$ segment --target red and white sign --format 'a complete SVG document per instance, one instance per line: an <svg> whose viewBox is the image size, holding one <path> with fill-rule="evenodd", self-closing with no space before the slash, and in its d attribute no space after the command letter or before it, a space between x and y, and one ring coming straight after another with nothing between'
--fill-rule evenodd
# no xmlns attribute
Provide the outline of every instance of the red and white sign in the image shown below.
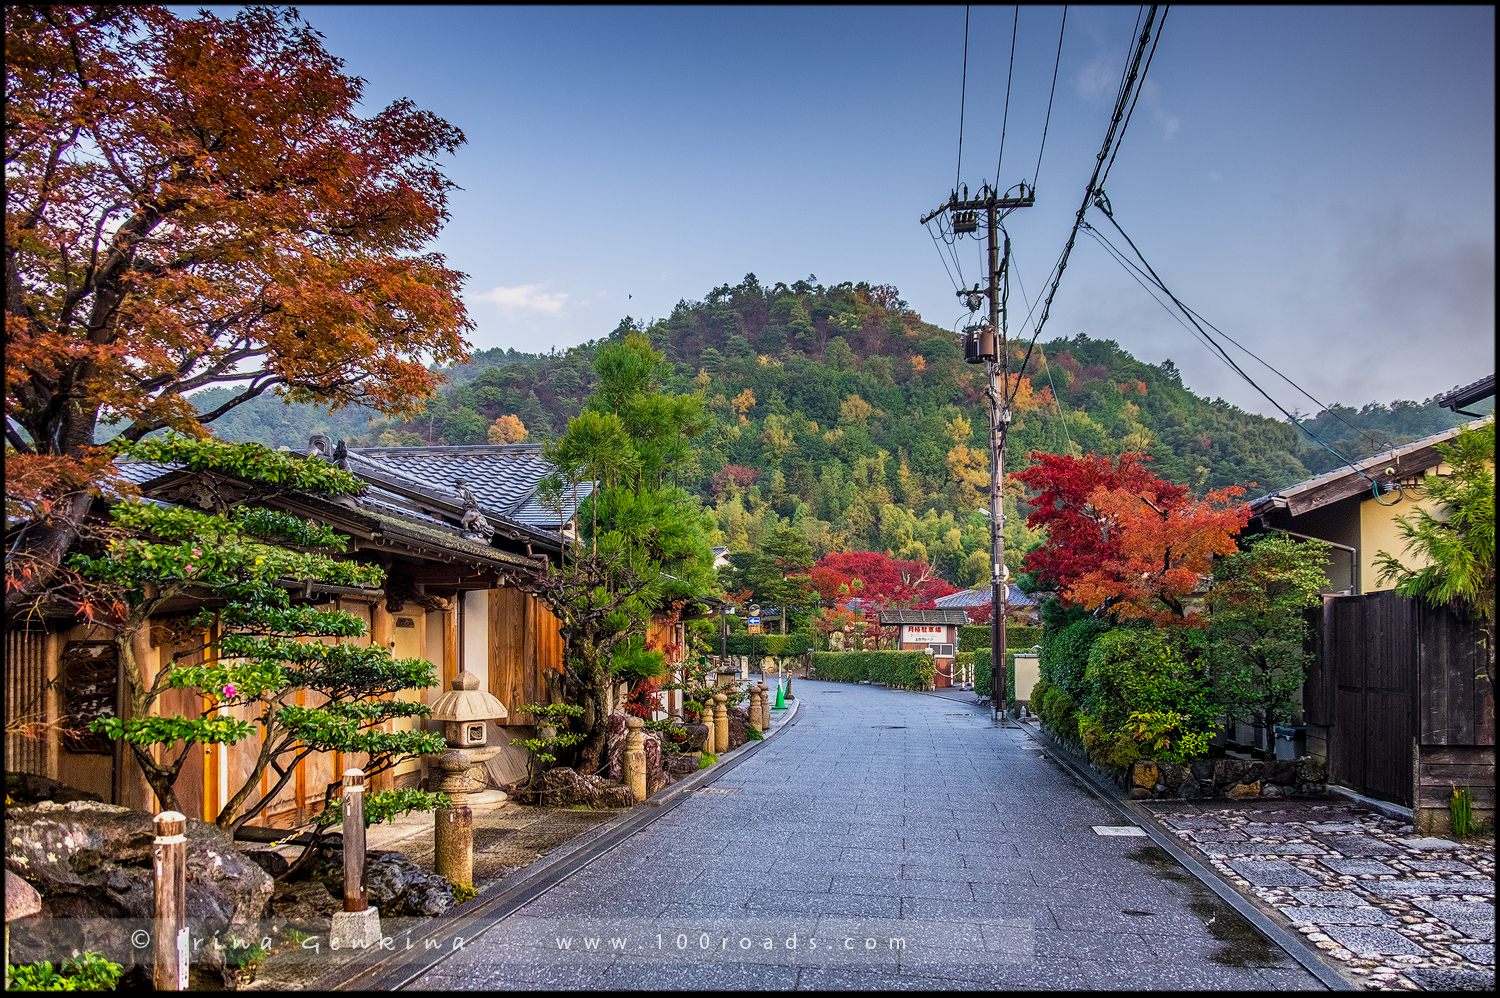
<svg viewBox="0 0 1500 998"><path fill-rule="evenodd" d="M933 644L952 643L949 634L949 627L945 625L902 625L902 643L919 644Z"/></svg>

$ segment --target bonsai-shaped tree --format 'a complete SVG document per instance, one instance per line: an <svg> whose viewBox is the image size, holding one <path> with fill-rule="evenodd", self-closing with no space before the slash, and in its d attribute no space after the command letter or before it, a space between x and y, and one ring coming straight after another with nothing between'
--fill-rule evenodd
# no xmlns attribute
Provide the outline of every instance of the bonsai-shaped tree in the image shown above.
<svg viewBox="0 0 1500 998"><path fill-rule="evenodd" d="M94 599L109 608L93 618L111 629L130 689L130 716L99 718L94 729L126 742L163 807L181 810L174 787L190 751L198 744L233 744L260 732L260 750L215 820L231 832L267 807L294 776L297 764L313 752L367 753L366 775L381 773L409 755L444 751L442 737L422 731L381 731L388 719L429 715L428 706L396 699L392 694L434 685L433 666L422 659L398 660L386 648L299 638L361 638L366 624L352 613L292 604L291 591L315 583L374 588L384 580L381 569L334 557L348 542L347 536L295 516L248 504L285 489L328 496L352 495L363 487L356 477L320 461L281 454L258 445L171 436L125 446L121 454L198 472L196 492L212 513L121 497L110 512L115 534L101 555L76 554L71 569L95 586ZM187 622L202 639L147 679L134 652L136 638L169 603L185 598L210 605ZM198 716L165 716L151 712L163 694L169 689L201 689L208 703ZM436 798L395 791L390 808L430 807ZM368 814L389 810L379 794L369 795ZM340 786L333 782L325 791L325 804ZM272 775L265 793L260 782L268 770Z"/></svg>

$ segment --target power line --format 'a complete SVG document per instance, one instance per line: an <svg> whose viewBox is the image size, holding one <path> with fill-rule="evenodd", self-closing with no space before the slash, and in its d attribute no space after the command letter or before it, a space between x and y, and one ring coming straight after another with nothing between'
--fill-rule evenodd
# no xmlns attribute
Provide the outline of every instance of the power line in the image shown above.
<svg viewBox="0 0 1500 998"><path fill-rule="evenodd" d="M1146 19L1145 27L1137 44L1133 60L1128 61L1127 67L1117 99L1114 112L1081 205L1059 261L1055 277L1027 350L1027 360L1036 341L1050 314L1050 308L1088 207L1092 201L1101 170L1115 140L1116 131L1125 113L1125 104L1137 77L1137 71L1149 40L1158 7L1153 5Z"/></svg>
<svg viewBox="0 0 1500 998"><path fill-rule="evenodd" d="M1058 73L1067 13L1067 6L1065 5L1062 18L1062 26L1060 30L1058 47L1051 90L1049 94L1049 101L1039 153L1032 188L1035 189L1044 150L1048 129L1050 125L1050 116Z"/></svg>
<svg viewBox="0 0 1500 998"><path fill-rule="evenodd" d="M1068 429L1060 397L1055 386L1050 367L1043 354L1041 358L1041 363L1046 373L1054 402L1058 412L1059 421L1067 443L1067 449L1063 453L1071 453L1072 446L1071 435ZM1029 298L1024 288L1024 281L1020 272L1016 255L1012 249L1010 264L1015 273L1023 298L1023 302L1028 302L1028 319L1034 305L1029 302ZM1024 363L1018 375L1017 390L1019 392L1019 377L1025 374Z"/></svg>
<svg viewBox="0 0 1500 998"><path fill-rule="evenodd" d="M964 122L964 113L966 98L966 80L967 50L969 27L969 6L966 7L963 64L961 91L961 103L960 128L958 146L958 159L954 190L958 189L961 172L962 146Z"/></svg>
<svg viewBox="0 0 1500 998"><path fill-rule="evenodd" d="M1335 410L1293 381L1285 374L1191 308L1184 305L1185 309L1200 321L1270 372L1278 377L1335 419L1378 446L1382 443L1378 438L1347 420ZM1085 222L1085 228L1119 263L1128 268L1139 284L1181 325L1196 337L1198 332L1172 309L1154 295L1141 278L1151 279L1149 275L1129 259L1100 232ZM1101 194L1107 205L1109 200ZM1211 345L1200 338L1211 349Z"/></svg>
<svg viewBox="0 0 1500 998"><path fill-rule="evenodd" d="M1166 18L1170 10L1170 4L1162 11L1162 18L1157 30L1156 37L1152 44L1151 53L1147 58L1146 65L1142 71L1140 84L1136 88L1135 95L1132 100L1130 110L1127 114L1110 160L1098 185L1100 189L1104 187L1116 156L1121 145L1141 92L1163 30Z"/></svg>
<svg viewBox="0 0 1500 998"><path fill-rule="evenodd" d="M1000 188L999 180L1008 120L1008 107L1013 71L1019 12L1019 5L1017 3L1013 23L1013 33L1007 81L1007 86L1002 125L1002 134L994 188L998 192Z"/></svg>
<svg viewBox="0 0 1500 998"><path fill-rule="evenodd" d="M1352 470L1371 483L1374 496L1378 502L1380 493L1378 483L1369 475L1336 451L1313 432L1308 429L1236 364L1216 341L1204 331L1193 314L1166 286L1134 243L1114 218L1111 210L1106 207L1107 201L1102 200L1098 205L1112 224L1130 246L1150 274L1153 280L1183 312L1199 331L1229 363L1237 373L1291 421Z"/></svg>

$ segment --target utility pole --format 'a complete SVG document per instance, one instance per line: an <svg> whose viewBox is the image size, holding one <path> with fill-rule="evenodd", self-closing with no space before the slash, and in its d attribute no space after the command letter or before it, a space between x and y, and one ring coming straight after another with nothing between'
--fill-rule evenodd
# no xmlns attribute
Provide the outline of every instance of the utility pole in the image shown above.
<svg viewBox="0 0 1500 998"><path fill-rule="evenodd" d="M1006 346L1009 239L1006 235L1002 252L1000 221L1013 210L1034 205L1034 190L1021 182L1018 197L1001 196L984 184L975 199L960 199L956 190L947 203L920 219L923 226L944 211L950 212L955 235L977 231L979 212L986 216L988 245L986 287L958 291L971 311L978 311L988 298L988 325L965 328L965 362L988 364L989 437L992 477L990 503L992 565L991 582L992 612L991 664L992 720L1001 721L1001 706L1008 694L1005 669L1006 639L1006 611L1008 607L1008 572L1004 564L1003 517L1003 489L1005 437L1011 417L1005 394L1008 384L1008 351Z"/></svg>

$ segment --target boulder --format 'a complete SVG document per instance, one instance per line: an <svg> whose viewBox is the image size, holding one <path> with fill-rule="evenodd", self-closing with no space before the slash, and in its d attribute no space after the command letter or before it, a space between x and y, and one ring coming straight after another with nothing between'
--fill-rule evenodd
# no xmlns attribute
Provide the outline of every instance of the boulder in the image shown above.
<svg viewBox="0 0 1500 998"><path fill-rule="evenodd" d="M290 865L289 861L274 849L244 850L243 855L270 875L273 879L284 875L288 872Z"/></svg>
<svg viewBox="0 0 1500 998"><path fill-rule="evenodd" d="M365 879L366 895L371 905L378 909L383 917L414 916L433 917L453 907L455 903L452 886L444 877L421 868L403 853L394 851L372 851L366 856ZM341 909L344 890L344 861L342 848L322 850L312 865L310 877L325 886L329 895Z"/></svg>
<svg viewBox="0 0 1500 998"><path fill-rule="evenodd" d="M1257 781L1252 783L1243 783L1232 786L1226 792L1226 796L1231 799L1243 799L1255 797L1259 797L1261 793L1261 783Z"/></svg>
<svg viewBox="0 0 1500 998"><path fill-rule="evenodd" d="M6 776L6 796L15 804L27 805L47 800L60 804L83 800L103 803L103 798L99 794L74 788L48 778L34 774L7 771Z"/></svg>
<svg viewBox="0 0 1500 998"><path fill-rule="evenodd" d="M316 879L278 883L270 903L275 915L303 927L310 924L316 924L324 928L334 913L342 909L342 903L331 894L326 884Z"/></svg>
<svg viewBox="0 0 1500 998"><path fill-rule="evenodd" d="M1137 786L1131 789L1129 795L1133 799L1150 799L1153 795L1151 790L1146 788Z"/></svg>
<svg viewBox="0 0 1500 998"><path fill-rule="evenodd" d="M1222 786L1241 783L1252 765L1248 761L1232 758L1222 758L1214 761L1213 783Z"/></svg>
<svg viewBox="0 0 1500 998"><path fill-rule="evenodd" d="M628 787L599 776L582 776L570 767L560 767L549 770L543 777L540 790L517 785L511 797L519 803L557 807L565 807L580 804L593 808L609 809L633 807L635 801L633 791Z"/></svg>
<svg viewBox="0 0 1500 998"><path fill-rule="evenodd" d="M1285 795L1283 788L1273 783L1263 783L1260 796L1264 798L1279 798Z"/></svg>
<svg viewBox="0 0 1500 998"><path fill-rule="evenodd" d="M1192 776L1196 781L1212 783L1214 778L1215 766L1214 760L1204 758L1193 761L1190 767Z"/></svg>
<svg viewBox="0 0 1500 998"><path fill-rule="evenodd" d="M661 761L665 772L674 778L673 782L697 771L700 763L698 757L684 752L665 752Z"/></svg>
<svg viewBox="0 0 1500 998"><path fill-rule="evenodd" d="M1199 787L1198 781L1191 779L1184 779L1178 789L1177 794L1180 799L1200 799L1203 795Z"/></svg>
<svg viewBox="0 0 1500 998"><path fill-rule="evenodd" d="M41 898L37 891L21 878L7 869L5 873L5 919L7 923L28 916L41 913Z"/></svg>
<svg viewBox="0 0 1500 998"><path fill-rule="evenodd" d="M1167 762L1158 762L1159 780L1167 790L1176 791L1184 781L1192 778L1189 767L1182 764Z"/></svg>
<svg viewBox="0 0 1500 998"><path fill-rule="evenodd" d="M73 801L66 804L44 801L31 808L11 808L6 815L6 866L38 889L54 909L67 908L71 914L109 918L151 916L154 904L150 853L155 834L152 814L92 801ZM212 823L187 819L187 903L189 916L227 925L261 918L272 893L271 876L237 849L229 836Z"/></svg>
<svg viewBox="0 0 1500 998"><path fill-rule="evenodd" d="M1158 782L1159 770L1155 763L1148 760L1137 760L1132 764L1131 775L1132 781L1135 787L1142 788L1149 790Z"/></svg>
<svg viewBox="0 0 1500 998"><path fill-rule="evenodd" d="M700 723L691 723L682 725L687 734L687 740L682 745L682 752L698 752L703 750L709 731L707 725Z"/></svg>
<svg viewBox="0 0 1500 998"><path fill-rule="evenodd" d="M674 776L664 768L664 756L671 754L664 751L660 734L656 732L647 732L644 742L647 776L647 796L653 795L676 781Z"/></svg>
<svg viewBox="0 0 1500 998"><path fill-rule="evenodd" d="M1265 769L1263 779L1268 783L1280 785L1287 785L1297 783L1296 770L1296 763L1291 760L1279 760L1265 765Z"/></svg>

